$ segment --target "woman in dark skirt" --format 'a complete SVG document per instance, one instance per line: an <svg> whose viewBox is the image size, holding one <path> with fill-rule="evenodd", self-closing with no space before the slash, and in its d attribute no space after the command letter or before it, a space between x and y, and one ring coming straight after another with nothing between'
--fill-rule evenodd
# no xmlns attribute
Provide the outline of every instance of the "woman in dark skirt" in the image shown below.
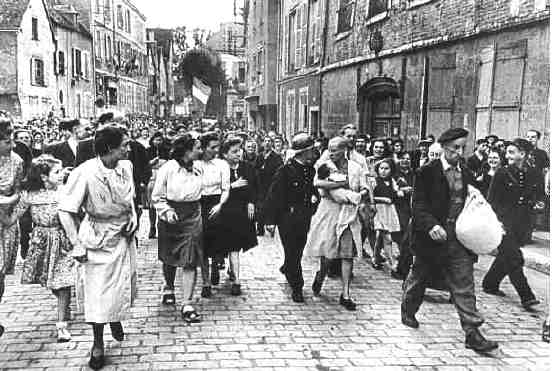
<svg viewBox="0 0 552 371"><path fill-rule="evenodd" d="M197 166L202 175L202 193L201 202L203 226L203 254L201 262L201 268L203 285L201 296L207 298L212 296L211 288L211 284L218 285L220 278L219 274L220 262L224 260L224 251L220 248L227 243L219 231L220 221L220 213L223 206L228 199L230 188L230 169L226 161L218 158L220 146L219 136L214 132L205 134L200 138L203 156L201 160L197 162ZM212 258L211 277L209 280L209 258Z"/></svg>
<svg viewBox="0 0 552 371"><path fill-rule="evenodd" d="M231 138L226 139L221 148L221 155L228 163L230 167L230 178L231 186L229 199L221 209L220 224L221 236L226 243L224 244L225 252L229 255L231 275L234 280L231 287L231 294L236 296L241 294L240 273L240 265L239 252L249 250L257 245L257 239L254 220L255 214L255 208L254 203L256 199L255 174L254 168L250 165L242 160L242 143L240 138Z"/></svg>
<svg viewBox="0 0 552 371"><path fill-rule="evenodd" d="M158 229L158 249L159 259L163 264L163 271L165 282L163 293L163 303L175 303L174 288L177 267L183 267L183 278L182 287L184 302L181 312L183 319L187 322L199 322L201 318L191 304L196 281L196 268L200 263L202 244L202 225L200 201L201 196L202 180L200 172L193 165L194 161L198 159L201 153L200 142L189 135L184 135L174 141L173 146L172 159L160 168L157 177L152 194L152 200L159 216Z"/></svg>

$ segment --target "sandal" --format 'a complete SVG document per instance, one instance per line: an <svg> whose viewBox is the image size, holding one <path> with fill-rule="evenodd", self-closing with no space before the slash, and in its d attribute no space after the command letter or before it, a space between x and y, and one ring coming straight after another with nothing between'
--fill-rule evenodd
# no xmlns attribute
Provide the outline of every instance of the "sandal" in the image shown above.
<svg viewBox="0 0 552 371"><path fill-rule="evenodd" d="M184 306L181 311L182 316L183 320L187 323L197 323L201 321L201 317L192 306Z"/></svg>
<svg viewBox="0 0 552 371"><path fill-rule="evenodd" d="M340 297L340 305L341 305L347 309L347 310L352 311L356 310L356 303L352 300L349 298L350 299L345 299L342 294Z"/></svg>
<svg viewBox="0 0 552 371"><path fill-rule="evenodd" d="M174 291L174 290L169 289L165 289L163 290L162 303L164 305L174 305L176 302Z"/></svg>

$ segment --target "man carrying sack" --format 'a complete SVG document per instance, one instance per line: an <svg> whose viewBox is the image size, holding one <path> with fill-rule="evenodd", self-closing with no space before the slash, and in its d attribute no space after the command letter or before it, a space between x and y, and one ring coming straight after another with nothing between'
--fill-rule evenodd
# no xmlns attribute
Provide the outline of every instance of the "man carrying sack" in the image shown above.
<svg viewBox="0 0 552 371"><path fill-rule="evenodd" d="M474 264L478 257L465 248L456 238L455 227L456 221L463 208L467 194L468 184L474 185L473 176L461 163L467 140L468 132L462 128L453 128L443 132L438 141L443 146L443 153L440 159L419 169L416 176L413 198L413 252L415 256L413 265L405 281L401 307L401 320L406 326L417 328L419 324L415 316L423 300L425 290L431 277L436 273L442 274L460 318L461 325L466 334L465 347L480 352L488 352L498 347L497 342L485 339L478 329L484 321L476 308L476 299L474 291Z"/></svg>

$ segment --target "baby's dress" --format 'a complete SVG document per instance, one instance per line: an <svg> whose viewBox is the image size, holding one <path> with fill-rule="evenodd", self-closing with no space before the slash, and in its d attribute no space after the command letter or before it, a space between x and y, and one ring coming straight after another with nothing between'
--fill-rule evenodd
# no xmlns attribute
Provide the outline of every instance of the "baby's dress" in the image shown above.
<svg viewBox="0 0 552 371"><path fill-rule="evenodd" d="M72 247L59 220L58 213L58 191L42 190L35 192L23 192L20 200L13 211L12 221L18 219L26 210L30 208L33 225L33 229L30 236L29 249L28 254L23 266L21 282L25 284L39 284L52 290L56 290L74 286L76 264L70 254Z"/></svg>

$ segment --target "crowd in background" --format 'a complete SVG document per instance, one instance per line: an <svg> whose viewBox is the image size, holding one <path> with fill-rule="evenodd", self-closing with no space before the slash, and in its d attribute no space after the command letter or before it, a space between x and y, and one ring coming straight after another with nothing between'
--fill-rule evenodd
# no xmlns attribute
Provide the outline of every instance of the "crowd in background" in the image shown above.
<svg viewBox="0 0 552 371"><path fill-rule="evenodd" d="M39 283L52 290L59 303L58 340L69 341L71 337L67 325L71 288L74 284L74 259L82 263L101 259L95 247L85 246L84 240L93 245L93 232L103 228L113 243L110 254L121 262L108 266L97 265L84 273L90 277L105 277L86 289L89 297L100 295L112 276L135 279L135 232L139 225L141 210L149 210L149 238L157 238L165 285L162 291L163 304L176 304L175 286L176 268L183 268L182 318L189 323L198 322L201 317L192 302L198 266L201 273L201 297L209 298L220 281L220 271L227 268L231 295L241 295L240 253L256 247L259 235L274 234L277 223L286 256L281 270L292 287L294 301L303 302L303 281L300 262L305 244L310 255L322 258L312 291L319 294L325 276L343 278L343 288L339 303L351 311L357 307L348 293L356 250L378 270L384 270L397 279L405 280L412 266L412 199L418 170L442 158L443 147L432 135L422 138L414 150L408 151L400 138L375 138L359 133L353 125L344 126L338 136L332 139L298 134L290 141L273 131L245 131L230 122L210 124L183 120L163 121L146 117L116 117L108 113L95 120L58 120L52 117L23 124L14 122L6 112L0 115L0 230L2 237L0 253L0 299L4 288L4 275L13 272L18 249L24 262L22 283ZM534 216L543 212L549 192L549 154L537 146L542 133L530 129L526 136L528 145L491 135L476 140L474 152L460 161L470 172L482 194L487 196L495 174L508 163L508 150L512 145L528 154L524 165L536 170ZM119 314L132 302L134 281L127 289L122 278L118 288L112 288L118 299L109 297L99 300L106 309L85 300L83 305L88 322L93 323L94 341L90 365L98 369L103 363L103 324L108 323L116 340L124 337ZM312 213L301 220L306 230L302 236L292 234L293 225L287 231L270 215L275 203L295 192L294 187L312 199ZM337 252L313 239L318 234L307 230L328 230L328 215L336 215L335 224L343 222L345 239L334 243L341 248ZM536 222L534 218L521 243L529 244ZM283 179L286 165L299 182ZM301 240L301 255L289 248ZM335 189L334 184L349 183L356 177L354 185ZM534 301L521 299L525 308L535 305ZM91 229L87 237L82 231L88 222ZM444 289L438 279L430 287ZM346 181L340 178L337 170L344 170ZM112 195L107 200L101 193ZM338 167L328 168L326 162Z"/></svg>

